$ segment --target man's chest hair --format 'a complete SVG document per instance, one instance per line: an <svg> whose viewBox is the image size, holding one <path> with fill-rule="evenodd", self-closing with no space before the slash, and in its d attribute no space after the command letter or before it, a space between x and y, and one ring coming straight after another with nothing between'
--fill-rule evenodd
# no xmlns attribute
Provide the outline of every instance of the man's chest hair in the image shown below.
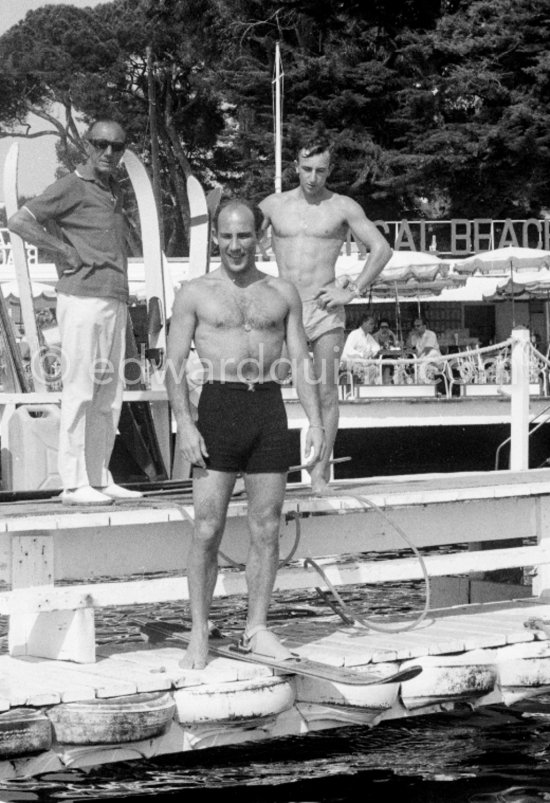
<svg viewBox="0 0 550 803"><path fill-rule="evenodd" d="M283 297L278 291L263 283L253 285L247 288L219 288L207 298L199 311L199 317L215 328L234 328L246 325L254 329L276 328L282 324L288 311L288 305Z"/></svg>

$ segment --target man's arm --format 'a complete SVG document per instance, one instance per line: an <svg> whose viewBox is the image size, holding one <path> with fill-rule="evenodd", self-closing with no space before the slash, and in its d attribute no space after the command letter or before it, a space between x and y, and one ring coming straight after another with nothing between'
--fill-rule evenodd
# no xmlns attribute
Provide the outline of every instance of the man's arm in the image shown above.
<svg viewBox="0 0 550 803"><path fill-rule="evenodd" d="M270 213L272 196L270 195L261 201L258 205L263 214L264 218L260 229L258 242L262 253L269 244L268 235L271 225L271 217Z"/></svg>
<svg viewBox="0 0 550 803"><path fill-rule="evenodd" d="M349 285L344 289L333 287L324 288L317 295L328 309L338 306L348 304L355 298L363 294L381 272L391 257L393 252L387 241L374 224L366 216L361 206L352 199L342 195L345 220L356 239L364 244L368 251L367 259L357 280Z"/></svg>
<svg viewBox="0 0 550 803"><path fill-rule="evenodd" d="M204 458L208 456L206 445L193 420L186 376L186 368L195 332L197 321L196 306L194 298L195 292L190 283L186 282L181 286L176 295L173 307L167 347L167 360L165 380L170 403L175 417L180 446L186 460L193 465L206 466Z"/></svg>
<svg viewBox="0 0 550 803"><path fill-rule="evenodd" d="M389 244L373 222L368 219L360 205L348 197L346 201L347 215L347 222L355 239L363 243L369 252L361 273L355 282L359 293L364 292L374 281L381 272L391 257L393 252Z"/></svg>
<svg viewBox="0 0 550 803"><path fill-rule="evenodd" d="M420 356L428 356L431 351L440 351L439 345L436 334L426 329L423 339L424 344Z"/></svg>
<svg viewBox="0 0 550 803"><path fill-rule="evenodd" d="M77 270L83 263L77 251L73 247L54 235L50 234L36 219L30 210L23 206L7 221L9 230L20 236L23 240L36 246L50 253L55 257L61 258L63 262L67 264L68 270L64 271L68 273Z"/></svg>
<svg viewBox="0 0 550 803"><path fill-rule="evenodd" d="M299 399L310 423L305 444L306 455L310 455L308 465L313 465L323 457L325 452L325 433L322 421L318 384L313 369L313 364L307 346L307 341L302 321L302 311L300 298L295 288L289 282L284 282L284 292L289 304L289 310L286 322L286 344L291 362L293 375Z"/></svg>

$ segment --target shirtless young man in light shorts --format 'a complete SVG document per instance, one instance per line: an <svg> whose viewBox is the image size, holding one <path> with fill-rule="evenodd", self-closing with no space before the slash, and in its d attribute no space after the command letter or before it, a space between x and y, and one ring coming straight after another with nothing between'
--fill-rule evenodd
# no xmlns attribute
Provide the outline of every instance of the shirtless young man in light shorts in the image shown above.
<svg viewBox="0 0 550 803"><path fill-rule="evenodd" d="M365 215L361 206L349 197L332 192L325 186L332 169L331 150L328 138L318 137L302 143L295 164L300 186L288 191L270 195L259 204L265 217L264 230L271 226L273 246L280 276L289 280L296 286L302 301L304 326L313 354L314 365L318 381L327 446L325 457L311 468L312 491L318 494L329 493L330 459L338 428L339 415L337 390L339 362L343 346L345 323L345 306L358 296L362 296L390 259L392 251L385 238ZM368 255L358 279L344 289L337 286L335 279L335 265L348 231L368 249Z"/></svg>

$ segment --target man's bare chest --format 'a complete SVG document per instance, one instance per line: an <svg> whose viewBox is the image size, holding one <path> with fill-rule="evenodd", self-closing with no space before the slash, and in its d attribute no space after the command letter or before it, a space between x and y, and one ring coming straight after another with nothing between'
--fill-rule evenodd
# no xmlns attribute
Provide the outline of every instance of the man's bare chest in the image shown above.
<svg viewBox="0 0 550 803"><path fill-rule="evenodd" d="M286 208L280 207L272 217L272 224L275 235L281 237L295 237L302 236L323 239L340 239L345 237L347 227L342 213L336 208L328 206L316 205L289 204Z"/></svg>
<svg viewBox="0 0 550 803"><path fill-rule="evenodd" d="M287 307L279 293L265 288L260 291L256 288L238 289L227 289L214 291L204 306L200 317L211 327L218 330L240 330L246 332L261 330L273 330L281 327L286 317Z"/></svg>

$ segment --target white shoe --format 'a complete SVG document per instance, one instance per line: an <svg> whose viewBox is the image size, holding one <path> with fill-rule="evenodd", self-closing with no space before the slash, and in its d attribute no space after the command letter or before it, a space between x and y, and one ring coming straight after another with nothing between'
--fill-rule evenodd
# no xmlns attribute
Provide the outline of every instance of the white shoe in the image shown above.
<svg viewBox="0 0 550 803"><path fill-rule="evenodd" d="M141 492L128 489L113 483L107 486L98 489L102 494L108 497L112 500L118 499L123 500L128 500L141 498L144 496Z"/></svg>
<svg viewBox="0 0 550 803"><path fill-rule="evenodd" d="M108 505L112 504L113 499L90 486L83 486L78 488L69 490L64 490L60 496L61 500L64 505L74 505L91 506Z"/></svg>

